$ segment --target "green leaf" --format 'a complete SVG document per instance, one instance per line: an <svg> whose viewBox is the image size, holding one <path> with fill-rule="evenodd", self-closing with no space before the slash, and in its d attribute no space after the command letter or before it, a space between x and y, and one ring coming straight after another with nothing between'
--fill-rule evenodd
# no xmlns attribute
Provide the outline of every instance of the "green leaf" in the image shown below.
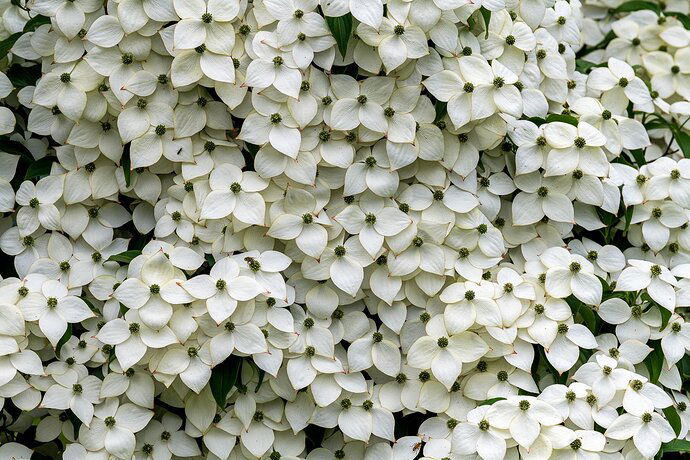
<svg viewBox="0 0 690 460"><path fill-rule="evenodd" d="M255 388L255 393L257 393L261 387L264 382L265 375L265 371L262 369L258 369L258 382Z"/></svg>
<svg viewBox="0 0 690 460"><path fill-rule="evenodd" d="M662 321L660 328L660 330L663 330L667 325L671 316L671 312L665 308L657 304L657 306L659 309Z"/></svg>
<svg viewBox="0 0 690 460"><path fill-rule="evenodd" d="M477 404L480 406L487 405L491 405L498 401L504 400L507 398L501 397L495 397L497 398L493 398L482 401Z"/></svg>
<svg viewBox="0 0 690 460"><path fill-rule="evenodd" d="M667 443L663 443L662 450L664 453L669 452L686 452L684 453L690 452L690 441L678 439L676 439Z"/></svg>
<svg viewBox="0 0 690 460"><path fill-rule="evenodd" d="M129 187L131 183L131 168L130 147L130 143L127 143L124 147L123 152L120 163L120 165L123 169L123 172L125 180L126 186Z"/></svg>
<svg viewBox="0 0 690 460"><path fill-rule="evenodd" d="M67 342L72 335L72 324L68 322L67 327L67 328L65 332L58 342L55 349L55 353L58 358L59 358L60 351L62 346Z"/></svg>
<svg viewBox="0 0 690 460"><path fill-rule="evenodd" d="M661 10L658 4L649 1L639 0L633 0L624 3L615 9L614 9L613 13L617 13L630 12L642 10L651 10L659 14Z"/></svg>
<svg viewBox="0 0 690 460"><path fill-rule="evenodd" d="M686 158L690 158L690 135L683 131L677 130L676 129L675 133L675 138L678 145Z"/></svg>
<svg viewBox="0 0 690 460"><path fill-rule="evenodd" d="M435 104L435 120L433 121L437 122L441 120L447 113L447 102L439 101L438 100Z"/></svg>
<svg viewBox="0 0 690 460"><path fill-rule="evenodd" d="M35 161L29 166L25 175L25 179L28 180L35 178L49 175L51 170L52 164L57 161L57 157L53 156L47 156Z"/></svg>
<svg viewBox="0 0 690 460"><path fill-rule="evenodd" d="M13 64L5 73L15 88L23 88L27 86L33 86L41 75L41 66L37 64L32 66L23 66L19 64Z"/></svg>
<svg viewBox="0 0 690 460"><path fill-rule="evenodd" d="M673 16L677 18L686 29L690 30L690 17L687 15L679 12L671 11L667 11L663 13L667 16Z"/></svg>
<svg viewBox="0 0 690 460"><path fill-rule="evenodd" d="M9 52L16 42L21 36L24 32L16 32L0 42L0 59L6 57Z"/></svg>
<svg viewBox="0 0 690 460"><path fill-rule="evenodd" d="M338 17L324 17L338 46L341 55L344 59L347 51L347 46L352 32L353 24L352 14L348 13Z"/></svg>
<svg viewBox="0 0 690 460"><path fill-rule="evenodd" d="M584 305L579 309L579 313L582 318L584 323L592 333L596 333L597 319L592 309L585 305Z"/></svg>
<svg viewBox="0 0 690 460"><path fill-rule="evenodd" d="M664 358L659 341L653 341L648 344L654 350L645 358L644 362L649 372L650 377L650 381L655 384L657 383L663 366Z"/></svg>
<svg viewBox="0 0 690 460"><path fill-rule="evenodd" d="M35 31L39 26L46 24L50 24L51 22L50 18L42 15L38 15L28 20L23 29L24 33Z"/></svg>
<svg viewBox="0 0 690 460"><path fill-rule="evenodd" d="M129 263L136 257L141 254L141 250L130 250L117 254L113 255L108 258L108 261L114 261L122 263Z"/></svg>
<svg viewBox="0 0 690 460"><path fill-rule="evenodd" d="M485 31L485 38L488 38L489 34L489 26L491 18L491 11L487 10L483 5L480 9L481 14L484 21L486 33Z"/></svg>
<svg viewBox="0 0 690 460"><path fill-rule="evenodd" d="M587 73L593 68L599 67L603 67L607 66L607 63L602 63L598 64L588 61L584 59L577 59L576 62L576 70L577 70L582 73Z"/></svg>
<svg viewBox="0 0 690 460"><path fill-rule="evenodd" d="M236 355L232 355L223 362L213 368L210 380L210 385L211 391L218 406L222 408L226 406L227 395L236 383L241 369L242 359Z"/></svg>
<svg viewBox="0 0 690 460"><path fill-rule="evenodd" d="M569 124L576 126L578 125L578 120L574 117L570 115L562 114L551 114L546 117L546 122L561 122Z"/></svg>
<svg viewBox="0 0 690 460"><path fill-rule="evenodd" d="M22 144L16 141L5 138L0 138L0 152L3 152L16 155L19 155L25 159L33 163L35 159L28 149Z"/></svg>
<svg viewBox="0 0 690 460"><path fill-rule="evenodd" d="M675 407L674 406L670 406L663 409L663 412L667 420L673 429L676 435L679 435L681 430L681 420L679 416Z"/></svg>

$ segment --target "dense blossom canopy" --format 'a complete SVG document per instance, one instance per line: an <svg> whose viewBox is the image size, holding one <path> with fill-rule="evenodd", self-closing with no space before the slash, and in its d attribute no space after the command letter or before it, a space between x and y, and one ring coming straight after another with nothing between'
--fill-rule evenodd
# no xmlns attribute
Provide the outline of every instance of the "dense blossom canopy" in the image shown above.
<svg viewBox="0 0 690 460"><path fill-rule="evenodd" d="M0 458L294 460L652 459L665 453L690 451L690 323L686 323L690 293L690 2L683 0L5 0L0 3L0 301Z"/></svg>

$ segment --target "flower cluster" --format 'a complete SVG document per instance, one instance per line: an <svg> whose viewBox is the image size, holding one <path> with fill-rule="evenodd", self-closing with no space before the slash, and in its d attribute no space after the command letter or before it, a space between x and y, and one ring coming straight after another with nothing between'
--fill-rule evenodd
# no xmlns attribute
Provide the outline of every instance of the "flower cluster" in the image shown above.
<svg viewBox="0 0 690 460"><path fill-rule="evenodd" d="M690 323L685 322L690 298L690 6L686 0L320 0L14 0L0 5L0 251L0 458L133 459L199 458L245 460L651 459L662 453L690 451Z"/></svg>

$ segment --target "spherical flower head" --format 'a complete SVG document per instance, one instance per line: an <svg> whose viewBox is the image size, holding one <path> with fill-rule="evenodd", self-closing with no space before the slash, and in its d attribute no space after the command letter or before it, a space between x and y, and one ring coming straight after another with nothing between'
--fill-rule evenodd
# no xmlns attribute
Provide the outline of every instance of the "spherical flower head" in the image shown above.
<svg viewBox="0 0 690 460"><path fill-rule="evenodd" d="M48 297L46 302L47 306L49 309L53 309L57 307L58 303L58 302L57 298L53 297Z"/></svg>
<svg viewBox="0 0 690 460"><path fill-rule="evenodd" d="M574 439L570 444L571 449L576 451L580 449L582 447L582 443L580 439Z"/></svg>
<svg viewBox="0 0 690 460"><path fill-rule="evenodd" d="M565 398L567 401L572 403L573 402L576 400L576 394L574 391L570 390L565 393Z"/></svg>
<svg viewBox="0 0 690 460"><path fill-rule="evenodd" d="M263 411L256 411L253 416L252 419L256 422L262 422L264 418L264 414Z"/></svg>
<svg viewBox="0 0 690 460"><path fill-rule="evenodd" d="M574 143L575 146L580 149L585 147L586 145L586 141L583 137L579 137L579 136L575 138Z"/></svg>
<svg viewBox="0 0 690 460"><path fill-rule="evenodd" d="M306 213L302 215L302 222L307 225L313 223L314 217L313 215L309 213Z"/></svg>
<svg viewBox="0 0 690 460"><path fill-rule="evenodd" d="M484 419L479 422L478 427L481 431L488 431L490 427L490 426L489 422L485 419Z"/></svg>
<svg viewBox="0 0 690 460"><path fill-rule="evenodd" d="M392 118L395 114L395 110L391 107L386 107L388 108L384 109L384 116L388 118Z"/></svg>
<svg viewBox="0 0 690 460"><path fill-rule="evenodd" d="M404 26L397 24L393 29L394 34L399 36L404 34L405 33L405 29Z"/></svg>
<svg viewBox="0 0 690 460"><path fill-rule="evenodd" d="M566 334L569 330L569 326L566 324L562 323L557 325L557 333L563 335L561 334Z"/></svg>
<svg viewBox="0 0 690 460"><path fill-rule="evenodd" d="M137 323L131 323L128 328L128 329L131 334L135 334L139 332L140 330L140 325Z"/></svg>
<svg viewBox="0 0 690 460"><path fill-rule="evenodd" d="M241 184L237 183L239 182L235 182L230 185L230 190L231 192L236 194L241 192L242 189Z"/></svg>
<svg viewBox="0 0 690 460"><path fill-rule="evenodd" d="M376 215L375 215L372 213L368 213L365 217L365 223L372 225L376 223L377 219Z"/></svg>
<svg viewBox="0 0 690 460"><path fill-rule="evenodd" d="M512 35L508 35L505 40L505 43L510 46L514 45L516 41L515 37Z"/></svg>
<svg viewBox="0 0 690 460"><path fill-rule="evenodd" d="M308 329L312 328L315 324L315 323L313 319L314 318L306 317L303 322L303 326L307 329Z"/></svg>
<svg viewBox="0 0 690 460"><path fill-rule="evenodd" d="M352 405L352 403L350 399L346 398L340 401L340 405L343 410L345 410L349 409Z"/></svg>
<svg viewBox="0 0 690 460"><path fill-rule="evenodd" d="M523 411L525 411L529 410L530 406L530 402L526 400L521 400L518 404L519 409Z"/></svg>
<svg viewBox="0 0 690 460"><path fill-rule="evenodd" d="M343 257L346 253L346 249L343 245L339 245L334 248L334 254L338 257Z"/></svg>
<svg viewBox="0 0 690 460"><path fill-rule="evenodd" d="M150 293L154 295L159 294L160 292L160 286L157 284L154 284L150 285Z"/></svg>
<svg viewBox="0 0 690 460"><path fill-rule="evenodd" d="M284 62L283 58L280 56L275 56L272 61L274 65L275 66L277 67L282 65Z"/></svg>
<svg viewBox="0 0 690 460"><path fill-rule="evenodd" d="M124 65L129 65L133 63L134 61L134 57L132 53L123 53L121 57L121 60Z"/></svg>
<svg viewBox="0 0 690 460"><path fill-rule="evenodd" d="M166 132L166 128L164 125L160 124L155 127L155 134L159 136L163 136Z"/></svg>
<svg viewBox="0 0 690 460"><path fill-rule="evenodd" d="M315 356L316 352L314 347L313 346L309 346L305 348L305 354L307 357L311 357Z"/></svg>
<svg viewBox="0 0 690 460"><path fill-rule="evenodd" d="M537 189L537 195L542 198L545 198L548 194L548 188L544 186L542 186Z"/></svg>
<svg viewBox="0 0 690 460"><path fill-rule="evenodd" d="M509 376L508 375L507 371L503 370L497 373L497 379L502 382L503 382L507 381Z"/></svg>
<svg viewBox="0 0 690 460"><path fill-rule="evenodd" d="M210 13L207 12L201 15L201 21L207 24L211 23L213 19L213 15Z"/></svg>
<svg viewBox="0 0 690 460"><path fill-rule="evenodd" d="M147 106L147 101L144 99L138 99L136 104L137 108L141 109L145 109Z"/></svg>
<svg viewBox="0 0 690 460"><path fill-rule="evenodd" d="M111 428L115 426L116 422L115 418L113 416L109 416L104 419L104 423L106 427Z"/></svg>
<svg viewBox="0 0 690 460"><path fill-rule="evenodd" d="M282 115L278 113L274 113L270 115L270 122L275 125L281 123L282 119Z"/></svg>
<svg viewBox="0 0 690 460"><path fill-rule="evenodd" d="M403 373L400 373L396 375L395 380L398 384L403 384L407 381L408 377Z"/></svg>
<svg viewBox="0 0 690 460"><path fill-rule="evenodd" d="M442 348L446 348L448 346L449 342L448 338L446 337L440 337L437 341L437 343L438 347Z"/></svg>
<svg viewBox="0 0 690 460"><path fill-rule="evenodd" d="M493 86L497 88L501 88L504 86L505 82L505 80L501 77L495 77L493 81Z"/></svg>
<svg viewBox="0 0 690 460"><path fill-rule="evenodd" d="M618 85L623 88L627 87L629 83L628 79L624 77L621 77L618 82Z"/></svg>
<svg viewBox="0 0 690 460"><path fill-rule="evenodd" d="M463 91L466 93L472 93L474 90L474 85L470 82L466 82L463 87Z"/></svg>
<svg viewBox="0 0 690 460"><path fill-rule="evenodd" d="M412 241L413 246L417 247L421 247L422 246L424 242L422 238L418 236L416 236Z"/></svg>
<svg viewBox="0 0 690 460"><path fill-rule="evenodd" d="M571 262L569 266L569 269L571 273L577 273L581 271L581 264L578 262Z"/></svg>
<svg viewBox="0 0 690 460"><path fill-rule="evenodd" d="M69 270L70 268L71 267L69 262L68 261L64 261L59 264L59 267L62 272Z"/></svg>

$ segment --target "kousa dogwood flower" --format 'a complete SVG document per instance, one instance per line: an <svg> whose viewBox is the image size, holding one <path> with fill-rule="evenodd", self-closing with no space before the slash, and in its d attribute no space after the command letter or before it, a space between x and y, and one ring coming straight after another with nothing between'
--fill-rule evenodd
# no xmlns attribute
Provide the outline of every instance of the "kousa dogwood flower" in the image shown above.
<svg viewBox="0 0 690 460"><path fill-rule="evenodd" d="M200 275L183 282L184 289L197 299L205 299L209 315L219 324L228 318L236 310L238 301L247 301L255 297L262 292L258 283L248 276L240 276L240 269L237 263L230 258L223 258L214 264L209 275Z"/></svg>
<svg viewBox="0 0 690 460"><path fill-rule="evenodd" d="M635 448L645 457L653 457L658 451L662 442L668 442L675 438L675 434L671 426L662 416L655 412L645 412L637 415L626 413L621 414L605 431L605 436L615 440L627 440L632 438Z"/></svg>
<svg viewBox="0 0 690 460"><path fill-rule="evenodd" d="M491 425L487 418L487 413L491 410L491 406L480 406L470 411L467 415L467 421L459 424L453 429L452 444L453 451L459 454L468 455L476 453L483 459L490 460L496 460L505 458L506 450L506 440L510 435L503 429L499 429Z"/></svg>
<svg viewBox="0 0 690 460"><path fill-rule="evenodd" d="M573 324L571 318L569 322L559 323L556 329L557 334L553 341L545 350L546 357L556 370L562 373L570 369L575 364L579 357L580 348L591 349L597 346L596 341L593 335L586 326L579 324Z"/></svg>
<svg viewBox="0 0 690 460"><path fill-rule="evenodd" d="M96 376L88 375L78 380L77 373L69 374L68 378L57 383L48 388L43 398L42 406L48 408L64 410L70 409L86 426L90 426L91 421L94 413L94 404L100 403L100 392L101 382Z"/></svg>
<svg viewBox="0 0 690 460"><path fill-rule="evenodd" d="M408 59L415 59L423 57L429 53L425 34L419 26L409 23L399 23L384 16L376 30L365 23L358 27L358 33L365 43L378 48L378 54L387 73L391 72L399 67Z"/></svg>
<svg viewBox="0 0 690 460"><path fill-rule="evenodd" d="M651 334L652 329L660 326L662 321L660 311L654 308L645 310L641 305L634 305L630 306L621 299L613 298L601 303L598 311L599 315L609 323L616 325L616 336L622 341L637 339L647 341Z"/></svg>
<svg viewBox="0 0 690 460"><path fill-rule="evenodd" d="M351 372L356 372L367 369L373 366L389 376L395 376L399 373L401 360L398 345L394 342L385 338L384 334L378 331L374 331L353 342L348 349L348 356L349 368Z"/></svg>
<svg viewBox="0 0 690 460"><path fill-rule="evenodd" d="M485 354L488 350L488 345L475 333L466 331L451 335L447 331L442 316L438 316L427 324L427 335L414 342L407 354L407 361L409 365L421 369L431 369L435 377L449 390L462 371L462 365L476 360Z"/></svg>
<svg viewBox="0 0 690 460"><path fill-rule="evenodd" d="M235 219L245 223L258 225L263 224L265 212L265 206L263 198L258 192L266 188L268 184L254 172L243 172L237 167L231 164L225 164L214 170L211 174L209 180L210 192L205 198L201 208L200 219L219 219L232 214Z"/></svg>
<svg viewBox="0 0 690 460"><path fill-rule="evenodd" d="M597 305L601 302L602 288L601 284L594 274L594 267L588 260L577 254L572 254L563 248L550 248L541 255L541 260L548 269L546 273L546 290L548 294L558 298L564 298L572 294L586 304Z"/></svg>
<svg viewBox="0 0 690 460"><path fill-rule="evenodd" d="M512 206L512 216L514 225L521 226L534 224L545 216L558 222L574 222L574 211L572 203L566 194L571 188L566 176L543 177L535 172L516 177L516 184L521 191L515 196Z"/></svg>
<svg viewBox="0 0 690 460"><path fill-rule="evenodd" d="M302 80L300 72L293 58L291 53L281 52L277 33L262 31L256 34L253 39L254 48L257 56L247 67L245 85L261 90L272 86L281 93L296 98L298 97Z"/></svg>
<svg viewBox="0 0 690 460"><path fill-rule="evenodd" d="M350 238L341 244L336 241L327 246L319 259L306 258L302 265L304 276L309 279L322 280L331 279L338 288L353 297L357 295L364 278L364 268L373 262L372 258L365 250L358 239Z"/></svg>
<svg viewBox="0 0 690 460"><path fill-rule="evenodd" d="M659 51L653 51L644 55L642 58L644 66L651 75L651 87L663 98L671 97L675 92L686 98L690 97L690 68L687 64L687 60L689 56L687 49L679 48L673 56L667 52Z"/></svg>
<svg viewBox="0 0 690 460"><path fill-rule="evenodd" d="M39 327L54 348L57 345L70 323L78 323L91 317L95 316L84 301L73 295L69 295L67 287L55 280L48 280L43 283L40 292L29 293L19 304L25 319L29 321L38 321Z"/></svg>
<svg viewBox="0 0 690 460"><path fill-rule="evenodd" d="M63 191L63 179L58 176L49 176L40 180L35 184L29 181L23 182L17 191L16 198L17 203L23 207L17 212L17 225L21 235L26 236L35 232L40 226L50 230L55 230L60 228L60 214L54 203L60 199Z"/></svg>
<svg viewBox="0 0 690 460"><path fill-rule="evenodd" d="M235 32L231 22L237 16L240 7L238 2L222 2L214 0L207 2L202 0L193 2L173 1L175 10L181 19L175 27L174 40L174 46L178 49L192 49L205 44L209 51L220 54L229 54L234 45Z"/></svg>
<svg viewBox="0 0 690 460"><path fill-rule="evenodd" d="M81 117L87 103L87 92L97 89L102 77L91 68L87 62L81 61L70 71L59 74L53 73L45 75L38 83L34 93L34 103L50 108L57 106L62 114L74 121L78 121Z"/></svg>
<svg viewBox="0 0 690 460"><path fill-rule="evenodd" d="M529 449L539 435L542 427L549 427L559 424L563 418L547 403L533 397L525 396L512 396L506 400L495 402L485 414L486 419L491 427L509 431L513 439L523 448Z"/></svg>
<svg viewBox="0 0 690 460"><path fill-rule="evenodd" d="M128 458L132 456L136 443L135 433L143 430L153 416L154 412L131 403L119 405L117 399L112 399L106 401L95 410L95 415L89 428L82 426L79 433L79 438L84 446L92 450L98 450L104 448L111 455L121 458Z"/></svg>
<svg viewBox="0 0 690 460"><path fill-rule="evenodd" d="M602 67L593 69L588 78L587 85L592 89L603 92L601 99L603 105L616 113L622 113L627 106L628 101L638 104L645 104L651 101L648 89L640 78L636 76L632 67L623 61L614 57L610 57L607 63L609 67Z"/></svg>
<svg viewBox="0 0 690 460"><path fill-rule="evenodd" d="M128 369L140 361L149 347L155 349L164 348L177 342L176 336L167 325L155 330L150 328L143 323L136 310L129 310L123 318L117 318L107 322L100 330L96 336L101 342L115 347L115 354L122 369Z"/></svg>
<svg viewBox="0 0 690 460"><path fill-rule="evenodd" d="M346 229L351 235L359 235L359 240L362 245L372 257L376 256L382 247L385 237L394 236L401 232L413 221L397 208L392 206L385 206L385 201L379 197L373 196L371 200L361 200L358 205L350 205L333 218Z"/></svg>
<svg viewBox="0 0 690 460"><path fill-rule="evenodd" d="M646 261L633 259L628 261L629 266L623 270L616 282L615 291L638 291L645 289L651 298L660 305L672 312L676 305L676 297L674 288L677 284L676 278L673 275L666 267Z"/></svg>

